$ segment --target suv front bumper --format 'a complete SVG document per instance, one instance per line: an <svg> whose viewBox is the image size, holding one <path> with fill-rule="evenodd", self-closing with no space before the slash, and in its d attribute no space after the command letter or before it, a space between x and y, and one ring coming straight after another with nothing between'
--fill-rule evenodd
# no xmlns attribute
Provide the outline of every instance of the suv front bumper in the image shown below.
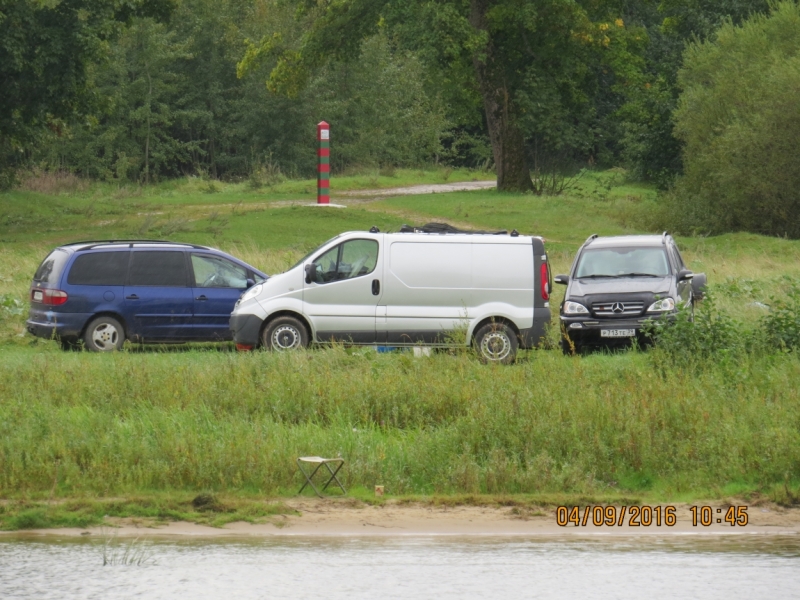
<svg viewBox="0 0 800 600"><path fill-rule="evenodd" d="M620 343L630 340L646 341L648 337L644 331L645 323L664 320L674 321L676 313L662 313L633 318L601 319L587 316L573 317L560 316L562 328L573 342L592 345ZM612 337L603 337L602 330L634 330L634 336Z"/></svg>

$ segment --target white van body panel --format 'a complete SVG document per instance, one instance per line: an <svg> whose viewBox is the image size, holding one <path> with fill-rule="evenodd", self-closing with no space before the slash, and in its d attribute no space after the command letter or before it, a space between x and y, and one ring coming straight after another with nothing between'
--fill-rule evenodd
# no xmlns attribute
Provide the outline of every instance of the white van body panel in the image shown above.
<svg viewBox="0 0 800 600"><path fill-rule="evenodd" d="M534 257L532 237L507 235L347 232L324 244L291 270L270 278L256 299L265 316L289 310L303 317L311 327L311 339L319 341L337 340L395 345L423 343L446 343L447 332L454 330L466 330L470 340L478 323L494 317L508 320L521 332L536 326L536 331L543 330L543 318L549 319L549 308L534 308L536 294L540 294L535 273L539 257ZM341 280L306 283L305 267L338 245L356 239L375 240L379 246L377 263L371 273ZM247 301L235 310L252 312Z"/></svg>

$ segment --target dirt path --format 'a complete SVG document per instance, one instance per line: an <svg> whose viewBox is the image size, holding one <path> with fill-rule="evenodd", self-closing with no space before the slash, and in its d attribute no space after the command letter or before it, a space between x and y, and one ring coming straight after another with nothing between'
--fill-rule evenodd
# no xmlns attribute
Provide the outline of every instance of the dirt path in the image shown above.
<svg viewBox="0 0 800 600"><path fill-rule="evenodd" d="M184 522L158 524L129 519L107 519L109 526L77 529L34 530L25 532L5 532L0 535L53 535L66 536L107 535L111 532L119 536L175 536L208 537L250 536L263 537L286 536L567 536L620 535L624 536L697 534L706 535L757 534L764 535L800 535L800 508L787 509L771 504L748 507L749 523L744 527L715 522L707 527L693 526L690 505L677 505L675 526L629 526L626 518L622 526L593 526L589 517L587 525L562 527L557 524L556 508L484 506L464 506L448 507L390 502L380 506L369 506L353 500L321 500L305 498L285 501L288 506L298 511L299 515L277 516L269 522L257 524L239 522L216 528ZM705 503L713 508L715 517L724 515L726 508L725 503ZM720 515L715 514L717 506L721 508Z"/></svg>

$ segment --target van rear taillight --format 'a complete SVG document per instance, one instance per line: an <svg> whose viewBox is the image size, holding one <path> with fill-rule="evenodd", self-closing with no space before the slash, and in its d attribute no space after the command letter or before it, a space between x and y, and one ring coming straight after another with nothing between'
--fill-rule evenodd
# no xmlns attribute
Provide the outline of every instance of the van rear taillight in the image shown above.
<svg viewBox="0 0 800 600"><path fill-rule="evenodd" d="M549 299L549 284L548 267L547 263L542 263L540 269L540 275L541 295L543 300L548 301Z"/></svg>
<svg viewBox="0 0 800 600"><path fill-rule="evenodd" d="M68 295L65 291L50 289L38 289L32 290L31 301L43 304L57 306L65 304L68 299Z"/></svg>

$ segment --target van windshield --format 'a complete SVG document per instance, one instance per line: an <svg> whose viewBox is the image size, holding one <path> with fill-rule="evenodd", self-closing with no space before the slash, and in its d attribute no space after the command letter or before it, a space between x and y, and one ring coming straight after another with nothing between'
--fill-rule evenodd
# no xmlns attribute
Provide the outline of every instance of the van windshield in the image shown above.
<svg viewBox="0 0 800 600"><path fill-rule="evenodd" d="M322 244L318 246L309 252L302 258L291 267L287 270L291 270L303 263L321 248L327 245L342 235L340 234L328 240Z"/></svg>
<svg viewBox="0 0 800 600"><path fill-rule="evenodd" d="M65 250L56 249L48 255L40 265L33 277L33 281L39 283L57 284L60 279L63 269L70 255Z"/></svg>
<svg viewBox="0 0 800 600"><path fill-rule="evenodd" d="M669 266L664 247L623 247L621 248L606 248L588 249L583 252L576 270L575 278L632 277L663 277L669 274Z"/></svg>

